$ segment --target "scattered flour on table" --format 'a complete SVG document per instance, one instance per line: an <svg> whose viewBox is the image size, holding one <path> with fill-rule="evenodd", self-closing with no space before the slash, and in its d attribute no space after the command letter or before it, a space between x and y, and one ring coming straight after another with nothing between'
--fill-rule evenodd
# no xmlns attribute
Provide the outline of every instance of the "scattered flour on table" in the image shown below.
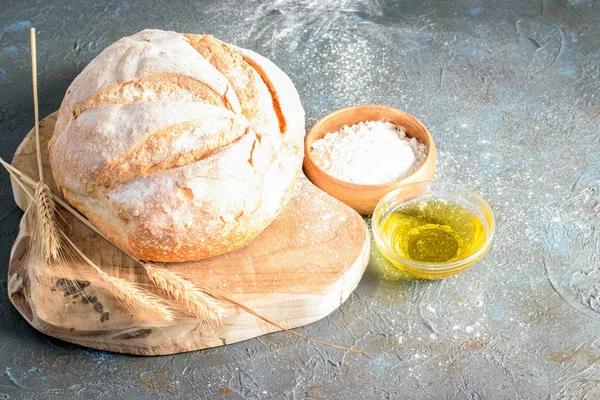
<svg viewBox="0 0 600 400"><path fill-rule="evenodd" d="M403 178L413 172L422 164L426 157L426 146L416 138L408 138L403 128L386 121L367 121L348 126L344 126L335 132L328 133L323 137L314 141L311 150L311 154L317 166L333 177L343 181L359 184L382 184Z"/></svg>

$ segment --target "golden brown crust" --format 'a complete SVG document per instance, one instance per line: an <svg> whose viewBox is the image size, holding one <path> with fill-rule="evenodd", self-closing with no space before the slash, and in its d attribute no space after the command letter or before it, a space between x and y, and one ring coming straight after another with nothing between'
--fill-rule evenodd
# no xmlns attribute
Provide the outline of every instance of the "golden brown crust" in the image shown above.
<svg viewBox="0 0 600 400"><path fill-rule="evenodd" d="M217 70L225 76L239 99L243 114L251 121L259 111L257 107L257 98L259 95L259 89L256 85L261 83L256 78L253 72L238 53L233 51L223 42L209 35L202 35L186 34L185 36L189 41L191 46L216 68Z"/></svg>
<svg viewBox="0 0 600 400"><path fill-rule="evenodd" d="M197 35L187 34L185 36L194 48L221 73L225 76L236 94L242 109L242 113L248 120L255 121L260 125L265 125L265 129L273 129L275 124L279 125L278 111L272 107L264 107L266 99L272 103L271 92L257 71L246 61L244 57L225 43L209 35ZM257 127L259 133L261 127Z"/></svg>
<svg viewBox="0 0 600 400"><path fill-rule="evenodd" d="M279 127L279 131L284 135L287 129L287 124L281 108L279 97L275 88L268 75L258 63L248 57L243 57L244 61L256 71L261 78L265 84L272 98L273 109L277 118L278 123Z"/></svg>
<svg viewBox="0 0 600 400"><path fill-rule="evenodd" d="M67 199L94 223L101 231L121 248L142 259L170 262L205 258L230 251L246 244L260 233L277 215L289 199L301 167L304 117L298 95L288 78L273 64L252 52L235 48L207 35L185 35L154 30L146 30L117 42L102 52L75 80L69 89L60 110L54 136L50 143L51 162L57 184Z"/></svg>

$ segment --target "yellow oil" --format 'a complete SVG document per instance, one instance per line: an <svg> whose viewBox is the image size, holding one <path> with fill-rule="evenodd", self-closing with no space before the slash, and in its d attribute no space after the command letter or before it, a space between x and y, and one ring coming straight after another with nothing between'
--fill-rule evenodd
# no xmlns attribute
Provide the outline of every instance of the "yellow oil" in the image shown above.
<svg viewBox="0 0 600 400"><path fill-rule="evenodd" d="M403 258L415 261L437 263L457 261L470 256L482 247L485 241L485 229L479 217L471 210L461 204L435 199L426 199L409 202L387 216L383 222L382 229L383 236L397 255Z"/></svg>

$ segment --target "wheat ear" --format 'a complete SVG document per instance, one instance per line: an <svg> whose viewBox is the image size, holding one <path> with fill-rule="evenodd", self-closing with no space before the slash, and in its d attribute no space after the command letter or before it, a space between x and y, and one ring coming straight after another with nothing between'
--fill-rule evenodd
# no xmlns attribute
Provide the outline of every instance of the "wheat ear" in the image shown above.
<svg viewBox="0 0 600 400"><path fill-rule="evenodd" d="M34 194L35 204L35 214L36 222L32 236L32 246L37 250L41 251L42 258L47 261L58 258L60 246L60 236L58 232L55 210L55 204L51 196L50 189L43 181L39 181L36 186Z"/></svg>
<svg viewBox="0 0 600 400"><path fill-rule="evenodd" d="M52 194L43 182L39 182L36 184L32 181L28 184L37 190L32 194L25 186L19 175L14 171L12 165L8 169L8 164L0 158L0 162L4 165L6 169L14 180L31 200L31 206L26 212L28 220L33 221L29 224L32 243L30 247L30 257L37 259L41 258L42 261L62 261L60 255L60 237L55 219L55 204L52 200ZM36 265L41 264L36 261Z"/></svg>
<svg viewBox="0 0 600 400"><path fill-rule="evenodd" d="M220 301L202 291L193 283L176 273L165 268L158 267L145 262L140 262L147 274L154 284L162 289L178 302L186 307L188 311L201 320L207 322L213 322L220 325L223 321L231 312L231 308L225 306L226 303Z"/></svg>
<svg viewBox="0 0 600 400"><path fill-rule="evenodd" d="M136 286L136 285L127 280L110 276L102 271L100 274L102 278L108 285L111 292L122 302L134 310L142 310L149 312L158 316L165 321L174 321L174 315L158 296L152 295Z"/></svg>
<svg viewBox="0 0 600 400"><path fill-rule="evenodd" d="M107 284L110 291L118 299L128 307L134 311L143 310L156 315L167 321L174 321L174 316L170 309L166 306L160 298L140 288L131 282L124 279L114 277L109 275L101 269L80 250L62 230L59 231L64 240L77 254L84 261L97 272L103 281Z"/></svg>

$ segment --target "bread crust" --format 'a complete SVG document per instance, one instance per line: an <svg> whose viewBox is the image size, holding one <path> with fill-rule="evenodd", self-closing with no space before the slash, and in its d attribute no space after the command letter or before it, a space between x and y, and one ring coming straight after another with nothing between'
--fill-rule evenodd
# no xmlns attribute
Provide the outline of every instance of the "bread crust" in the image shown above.
<svg viewBox="0 0 600 400"><path fill-rule="evenodd" d="M60 108L54 135L50 143L50 160L57 185L67 200L77 208L102 232L125 251L145 260L175 262L201 259L231 251L248 243L272 222L291 197L302 162L302 141L305 133L304 114L298 94L289 78L269 60L252 52L229 45L207 35L186 35L156 30L145 30L117 42L107 48L83 70L70 87Z"/></svg>

